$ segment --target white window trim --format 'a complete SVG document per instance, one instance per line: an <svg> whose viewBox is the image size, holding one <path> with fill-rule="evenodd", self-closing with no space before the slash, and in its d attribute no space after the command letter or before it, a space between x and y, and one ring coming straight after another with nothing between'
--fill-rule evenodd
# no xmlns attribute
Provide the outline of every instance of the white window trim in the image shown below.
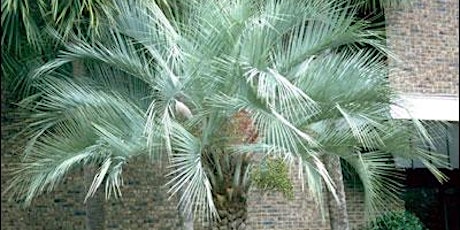
<svg viewBox="0 0 460 230"><path fill-rule="evenodd" d="M455 121L459 121L459 100L458 96L435 96L429 95L407 94L401 94L401 100L396 102L397 105L391 107L391 114L393 118L398 119L410 119L414 118L424 120L434 120Z"/></svg>

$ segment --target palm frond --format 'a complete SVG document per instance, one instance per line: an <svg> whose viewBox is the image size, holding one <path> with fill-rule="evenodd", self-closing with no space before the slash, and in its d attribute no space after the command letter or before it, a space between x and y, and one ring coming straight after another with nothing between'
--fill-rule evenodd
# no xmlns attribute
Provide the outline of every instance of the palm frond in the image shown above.
<svg viewBox="0 0 460 230"><path fill-rule="evenodd" d="M171 162L170 166L172 170L169 174L173 178L165 185L171 185L170 191L172 195L177 193L181 188L183 191L178 204L185 207L184 210L197 212L206 218L213 219L218 217L212 196L212 189L211 184L204 170L202 159L202 153L204 150L199 140L179 125L175 124L171 129L173 152L171 158Z"/></svg>
<svg viewBox="0 0 460 230"><path fill-rule="evenodd" d="M101 22L106 22L110 20L110 14L109 9L111 6L111 1L101 0L91 0L77 1L73 0L57 1L52 1L50 2L41 0L38 1L43 18L47 21L48 25L56 29L59 34L66 40L69 38L67 36L73 33L78 33L87 36L96 36L100 31L99 25L100 27Z"/></svg>
<svg viewBox="0 0 460 230"><path fill-rule="evenodd" d="M62 182L65 175L80 165L95 165L102 164L102 168L95 176L86 198L92 195L105 179L107 196L111 195L110 191L117 191L114 195L120 195L120 185L121 167L129 158L146 151L145 140L142 135L144 120L142 112L132 101L127 101L118 95L104 92L88 82L84 83L50 77L44 77L40 85L40 97L29 98L21 103L25 113L34 111L25 122L26 132L31 138L26 147L24 160L14 175L9 189L19 199L24 199L26 205L30 204L32 198L46 191L50 191Z"/></svg>
<svg viewBox="0 0 460 230"><path fill-rule="evenodd" d="M64 137L55 135L43 137L36 141L25 160L20 164L13 174L9 187L5 192L11 192L15 199L22 200L26 206L31 203L33 198L45 192L53 190L57 185L61 183L65 175L77 165L86 161L95 156L94 152L99 148L97 145L92 145L88 142L89 146L80 146L86 144L81 140L88 139L88 136L80 136L81 132L77 133L76 130L72 130L71 136ZM78 143L74 142L78 139Z"/></svg>
<svg viewBox="0 0 460 230"><path fill-rule="evenodd" d="M399 195L402 190L402 171L396 168L393 162L391 154L378 151L373 151L364 153L356 152L354 154L346 153L343 155L343 159L353 168L359 177L364 189L366 215L370 214L374 214L391 207L391 204L397 204L399 201Z"/></svg>
<svg viewBox="0 0 460 230"><path fill-rule="evenodd" d="M401 7L410 7L413 2L412 0L354 0L353 2L360 5L364 10L373 11L371 10L380 9L387 9Z"/></svg>
<svg viewBox="0 0 460 230"><path fill-rule="evenodd" d="M2 1L1 6L2 17L1 22L3 32L1 42L12 49L14 49L16 53L21 53L22 41L25 40L31 44L33 48L39 49L41 45L40 41L41 37L41 30L39 24L44 23L40 18L40 14L37 3L33 1L9 0L5 1Z"/></svg>
<svg viewBox="0 0 460 230"><path fill-rule="evenodd" d="M112 34L110 42L114 42L110 45L114 48L109 48L102 43L96 44L93 45L83 40L79 40L78 43L74 43L67 46L67 50L60 53L59 57L54 60L47 63L38 69L33 73L32 78L37 78L55 70L65 64L77 60L81 60L97 62L118 68L119 69L148 83L149 83L155 78L149 67L149 64L143 55L138 55L131 41L122 38L120 34Z"/></svg>

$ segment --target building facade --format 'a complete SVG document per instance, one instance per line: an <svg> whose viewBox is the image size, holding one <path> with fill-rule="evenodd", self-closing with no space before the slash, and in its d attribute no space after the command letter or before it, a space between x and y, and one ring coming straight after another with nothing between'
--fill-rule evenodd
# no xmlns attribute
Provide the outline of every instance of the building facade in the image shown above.
<svg viewBox="0 0 460 230"><path fill-rule="evenodd" d="M386 13L387 31L387 40L390 47L401 60L390 63L391 68L390 79L392 86L401 92L403 96L401 103L408 107L409 111L394 110L393 115L397 118L408 120L411 116L432 123L444 122L446 135L437 142L437 149L445 154L451 165L451 169L441 169L449 178L449 182L442 184L438 183L423 165L419 162L402 162L400 166L406 168L406 184L405 203L406 209L416 214L429 229L460 229L459 213L460 198L459 149L458 145L459 139L459 9L459 2L451 0L416 0L412 6L401 10L391 10Z"/></svg>

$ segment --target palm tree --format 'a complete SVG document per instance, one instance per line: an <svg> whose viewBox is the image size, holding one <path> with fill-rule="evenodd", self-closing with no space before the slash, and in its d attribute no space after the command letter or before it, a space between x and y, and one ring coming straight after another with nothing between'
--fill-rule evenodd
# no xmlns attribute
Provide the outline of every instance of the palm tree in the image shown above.
<svg viewBox="0 0 460 230"><path fill-rule="evenodd" d="M100 39L92 40L76 37L56 58L38 69L30 76L38 93L22 101L20 105L25 111L26 134L30 137L24 161L11 182L10 190L13 195L29 204L34 197L57 186L68 171L78 165L101 165L89 190L88 197L104 182L107 196L120 194L121 169L128 159L141 154L148 154L154 159L159 159L163 153L168 157L170 169L168 186L172 195L180 193L179 205L185 216L192 213L211 221L215 228L237 229L246 226L246 200L255 160L281 159L300 168L302 181L320 204L324 195L331 194L343 215L344 196L340 160L358 175L365 190L366 206L370 213L386 208L388 203L397 200L399 170L395 168L393 157L420 159L440 181L446 179L435 167L445 164L441 156L418 149L411 151L410 138L432 144L421 122L395 120L390 117L389 108L397 98L387 82L387 69L382 56L388 54L379 30L371 29L372 25L351 16L357 7L344 1L313 0L304 2L271 0L265 1L187 1L178 7L158 6L154 1L114 1L113 26L101 30ZM68 64L77 60L84 63L87 74L77 79L69 77ZM346 217L338 215L338 221L347 228Z"/></svg>

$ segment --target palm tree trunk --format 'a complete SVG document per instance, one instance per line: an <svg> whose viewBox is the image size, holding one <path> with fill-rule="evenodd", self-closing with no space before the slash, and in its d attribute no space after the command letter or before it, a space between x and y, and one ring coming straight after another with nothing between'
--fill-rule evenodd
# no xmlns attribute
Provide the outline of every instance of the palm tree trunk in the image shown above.
<svg viewBox="0 0 460 230"><path fill-rule="evenodd" d="M85 216L86 222L86 230L105 230L105 192L103 188L99 188L92 197L88 198L85 204L86 218ZM84 179L85 187L89 188L91 184L94 177L94 168L86 166L84 169Z"/></svg>
<svg viewBox="0 0 460 230"><path fill-rule="evenodd" d="M338 199L335 199L332 194L328 191L328 204L329 214L330 220L331 230L349 230L349 223L347 211L346 199L346 195L344 189L343 177L342 172L342 168L340 162L340 158L337 156L329 155L325 155L323 159L325 163L326 168L336 186L336 191Z"/></svg>
<svg viewBox="0 0 460 230"><path fill-rule="evenodd" d="M87 199L85 205L86 217L85 215L86 223L86 230L105 230L105 212L104 208L105 198L104 190L99 188L96 192L93 197ZM72 61L72 73L75 78L80 77L85 75L85 69L84 64L80 61ZM95 169L85 165L84 170L84 182L85 188L89 188L93 180L94 176Z"/></svg>
<svg viewBox="0 0 460 230"><path fill-rule="evenodd" d="M246 229L246 223L248 214L247 211L247 205L246 200L244 194L238 194L238 196L228 201L228 197L223 198L221 195L215 195L220 198L215 199L216 205L217 210L221 219L213 224L212 229L215 230L239 230ZM225 199L224 203L221 199Z"/></svg>
<svg viewBox="0 0 460 230"><path fill-rule="evenodd" d="M210 164L213 165L220 165L218 175L222 175L213 183L213 199L221 221L213 223L212 229L221 230L241 230L246 229L246 225L248 215L247 208L247 198L249 190L249 184L244 183L246 170L249 166L250 158L246 155L231 156L226 153L222 152L220 156L216 157L217 161ZM258 133L248 112L243 110L238 112L230 119L230 123L228 129L238 138L234 140L235 144L250 143L254 143L258 137ZM239 177L240 184L235 185L233 181L235 177Z"/></svg>

